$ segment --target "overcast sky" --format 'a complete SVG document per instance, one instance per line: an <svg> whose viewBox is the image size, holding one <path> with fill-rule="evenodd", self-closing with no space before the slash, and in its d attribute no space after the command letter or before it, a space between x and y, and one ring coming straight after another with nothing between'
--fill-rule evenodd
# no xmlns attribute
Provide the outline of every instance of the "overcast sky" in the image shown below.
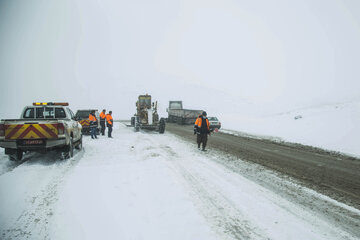
<svg viewBox="0 0 360 240"><path fill-rule="evenodd" d="M82 108L93 108L113 110L115 118L129 119L135 111L135 102L139 94L149 93L158 101L163 111L170 100L184 100L184 107L209 110L210 115L257 113L274 113L314 105L348 101L360 99L360 0L307 0L299 1L277 0L270 1L226 0L151 0L118 1L112 0L64 0L60 1L42 0L0 0L0 118L18 117L23 107L35 101L68 101L73 111Z"/></svg>

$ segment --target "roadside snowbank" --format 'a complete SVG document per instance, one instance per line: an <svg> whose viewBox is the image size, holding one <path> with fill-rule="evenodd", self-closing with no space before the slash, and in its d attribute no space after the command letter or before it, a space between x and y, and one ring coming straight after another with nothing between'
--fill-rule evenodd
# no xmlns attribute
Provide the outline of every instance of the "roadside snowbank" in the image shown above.
<svg viewBox="0 0 360 240"><path fill-rule="evenodd" d="M224 115L222 121L223 125L226 129L220 131L236 134L247 134L256 135L259 137L304 144L334 151L337 151L360 157L360 144L359 140L360 132L360 101L348 103L324 106L305 109L264 117L243 117L239 115Z"/></svg>

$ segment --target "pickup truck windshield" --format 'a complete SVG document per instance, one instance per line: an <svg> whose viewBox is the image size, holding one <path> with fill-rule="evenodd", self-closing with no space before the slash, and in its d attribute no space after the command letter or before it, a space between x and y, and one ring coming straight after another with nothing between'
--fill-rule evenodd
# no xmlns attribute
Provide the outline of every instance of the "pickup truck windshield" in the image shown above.
<svg viewBox="0 0 360 240"><path fill-rule="evenodd" d="M66 116L65 112L63 108L45 107L35 107L37 108L30 107L32 108L28 108L24 111L23 118L35 119L33 118L40 119L45 119L43 118L49 119L58 118L56 119L66 118Z"/></svg>

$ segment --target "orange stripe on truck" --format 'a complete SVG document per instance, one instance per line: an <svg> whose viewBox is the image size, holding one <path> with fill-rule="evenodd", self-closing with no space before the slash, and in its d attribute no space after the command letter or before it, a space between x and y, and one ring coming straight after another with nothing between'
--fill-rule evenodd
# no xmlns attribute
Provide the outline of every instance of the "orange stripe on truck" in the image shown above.
<svg viewBox="0 0 360 240"><path fill-rule="evenodd" d="M5 125L5 139L13 140L20 139L51 139L58 138L58 133L57 124L23 124L21 125Z"/></svg>

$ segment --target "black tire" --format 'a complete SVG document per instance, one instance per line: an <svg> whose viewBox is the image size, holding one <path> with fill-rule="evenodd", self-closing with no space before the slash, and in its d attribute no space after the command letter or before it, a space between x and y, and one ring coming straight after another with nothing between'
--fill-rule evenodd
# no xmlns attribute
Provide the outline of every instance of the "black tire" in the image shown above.
<svg viewBox="0 0 360 240"><path fill-rule="evenodd" d="M75 147L76 149L81 150L83 146L82 145L82 134L80 138L80 139Z"/></svg>
<svg viewBox="0 0 360 240"><path fill-rule="evenodd" d="M74 149L73 140L71 137L69 144L70 145L67 145L64 149L63 153L62 154L64 159L68 159L73 157Z"/></svg>
<svg viewBox="0 0 360 240"><path fill-rule="evenodd" d="M162 134L165 132L165 119L163 118L161 118L159 122L159 133Z"/></svg>
<svg viewBox="0 0 360 240"><path fill-rule="evenodd" d="M137 117L135 117L134 130L137 132L139 132L140 128L139 118Z"/></svg>
<svg viewBox="0 0 360 240"><path fill-rule="evenodd" d="M12 161L21 161L23 157L23 151L19 150L17 150L15 154L13 154L9 155L9 160Z"/></svg>

